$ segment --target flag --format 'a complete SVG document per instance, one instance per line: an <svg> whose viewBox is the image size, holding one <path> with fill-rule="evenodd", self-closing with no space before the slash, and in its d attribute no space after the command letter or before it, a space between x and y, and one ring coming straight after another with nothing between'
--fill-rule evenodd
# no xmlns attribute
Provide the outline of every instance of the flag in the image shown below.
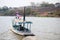
<svg viewBox="0 0 60 40"><path fill-rule="evenodd" d="M21 15L19 15L19 12L16 12L16 16L19 18L21 18Z"/></svg>

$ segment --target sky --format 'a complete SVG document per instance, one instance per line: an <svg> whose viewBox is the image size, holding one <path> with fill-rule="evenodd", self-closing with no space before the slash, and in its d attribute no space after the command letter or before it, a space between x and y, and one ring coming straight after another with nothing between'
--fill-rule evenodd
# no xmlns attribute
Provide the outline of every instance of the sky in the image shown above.
<svg viewBox="0 0 60 40"><path fill-rule="evenodd" d="M0 0L0 7L6 6L11 7L16 7L27 6L31 5L31 2L38 3L42 3L43 1L47 2L52 3L60 2L60 0Z"/></svg>

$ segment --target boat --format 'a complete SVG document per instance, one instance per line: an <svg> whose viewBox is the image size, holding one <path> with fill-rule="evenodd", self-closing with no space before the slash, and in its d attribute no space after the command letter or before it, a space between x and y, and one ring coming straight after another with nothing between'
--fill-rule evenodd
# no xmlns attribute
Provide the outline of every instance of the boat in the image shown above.
<svg viewBox="0 0 60 40"><path fill-rule="evenodd" d="M25 18L25 6L24 8L24 12L23 19L18 19L20 18L16 16L14 20L12 22L11 31L17 34L24 36L34 36L34 35L31 31L31 26L32 22L30 21L26 21Z"/></svg>

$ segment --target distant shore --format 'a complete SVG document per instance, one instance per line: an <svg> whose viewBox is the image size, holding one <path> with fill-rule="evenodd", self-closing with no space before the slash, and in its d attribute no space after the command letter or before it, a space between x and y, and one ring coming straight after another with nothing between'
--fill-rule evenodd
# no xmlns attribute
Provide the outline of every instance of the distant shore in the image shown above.
<svg viewBox="0 0 60 40"><path fill-rule="evenodd" d="M0 16L1 17L16 17L14 16ZM28 17L42 17L40 16L25 16ZM60 17L47 17L50 18L60 18ZM43 16L42 18L47 18ZM23 17L23 16L22 15L22 17Z"/></svg>

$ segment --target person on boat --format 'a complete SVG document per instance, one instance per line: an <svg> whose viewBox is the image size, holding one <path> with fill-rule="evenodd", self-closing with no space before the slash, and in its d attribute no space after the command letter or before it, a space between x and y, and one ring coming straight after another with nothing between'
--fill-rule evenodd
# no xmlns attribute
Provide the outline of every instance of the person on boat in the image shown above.
<svg viewBox="0 0 60 40"><path fill-rule="evenodd" d="M24 31L25 28L21 25L19 25L19 29L20 31Z"/></svg>
<svg viewBox="0 0 60 40"><path fill-rule="evenodd" d="M21 15L19 15L19 12L16 12L16 17L17 19L21 19Z"/></svg>

